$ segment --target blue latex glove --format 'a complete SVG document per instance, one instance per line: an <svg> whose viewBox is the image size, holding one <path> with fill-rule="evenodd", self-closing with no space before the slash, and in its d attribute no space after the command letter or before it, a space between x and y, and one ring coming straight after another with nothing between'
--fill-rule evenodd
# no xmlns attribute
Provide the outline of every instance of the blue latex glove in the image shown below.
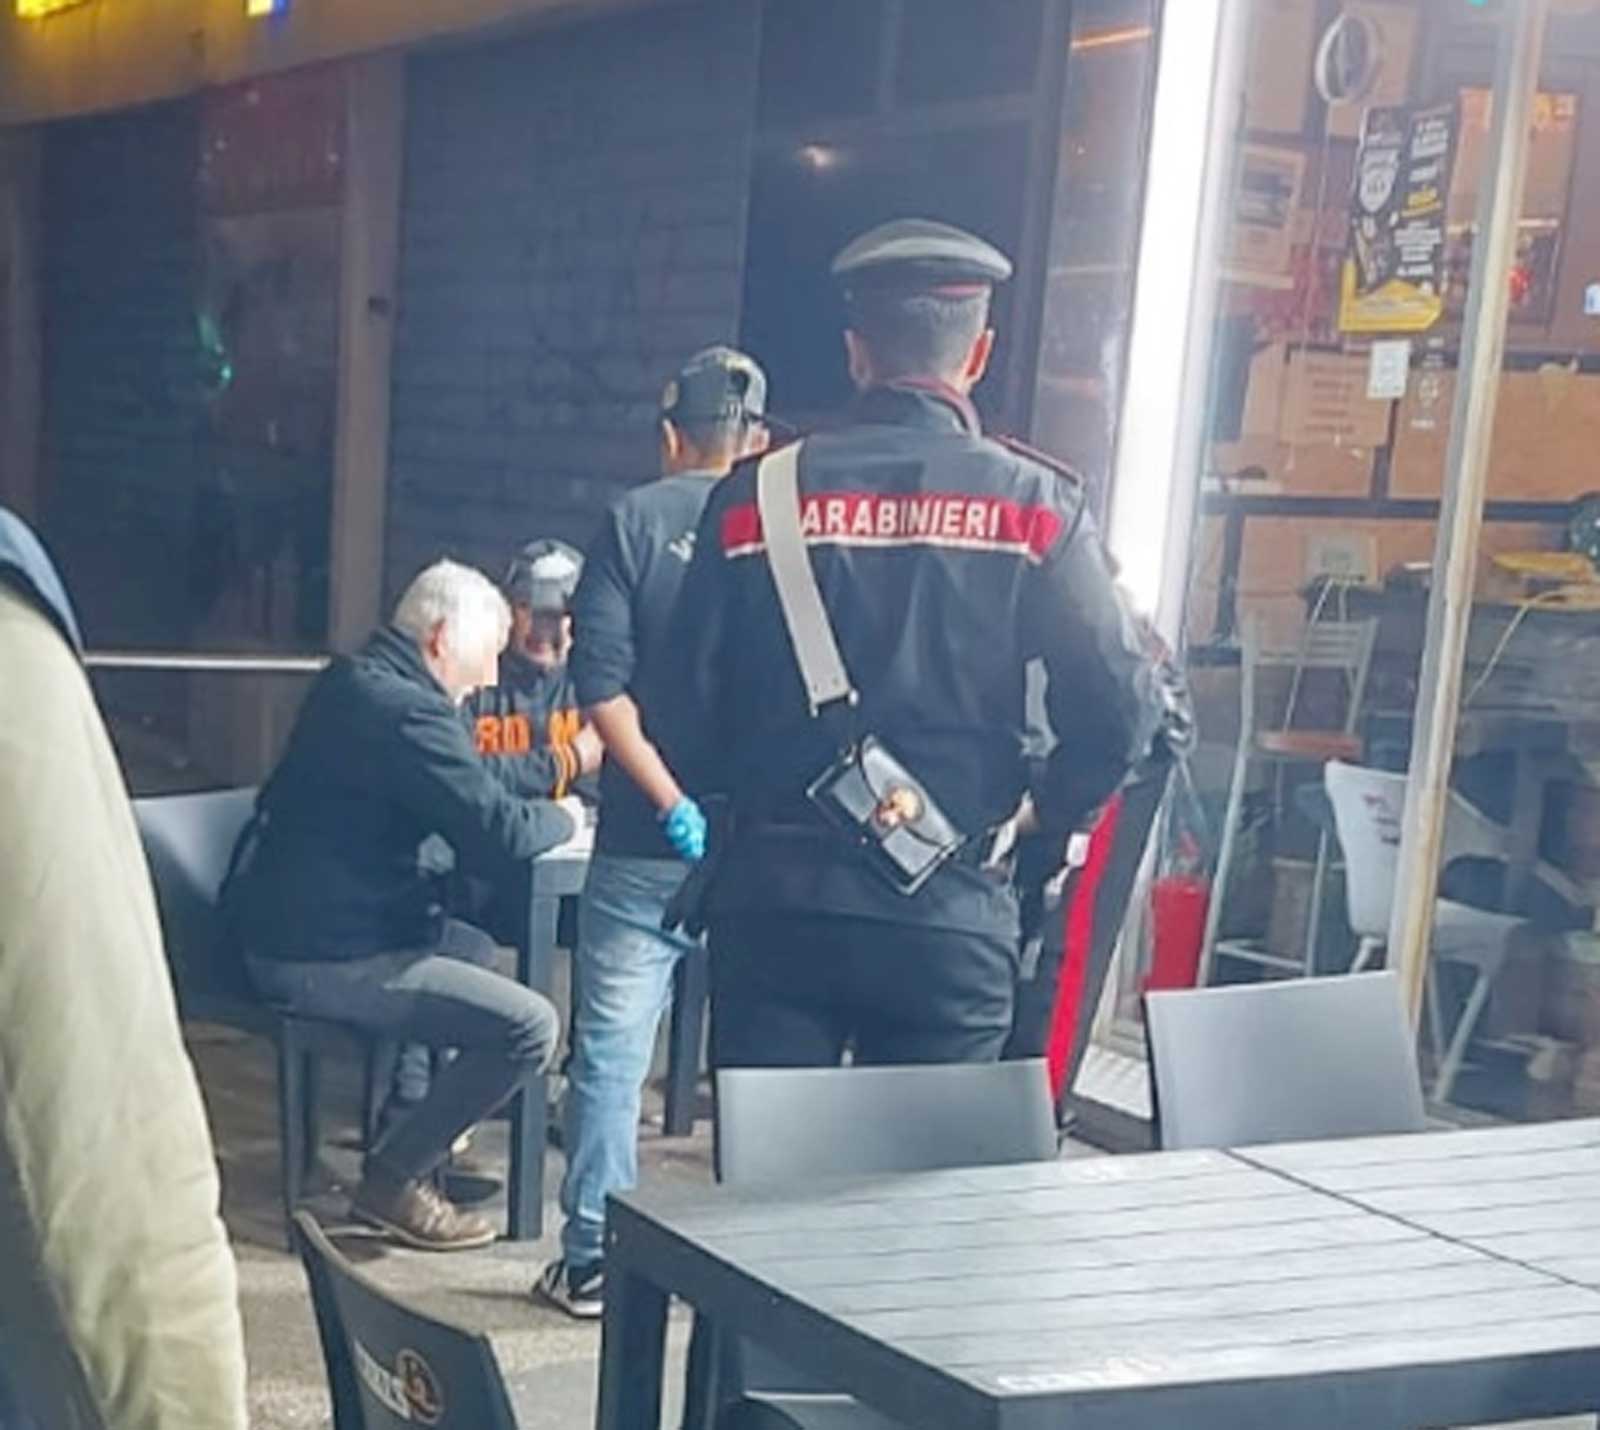
<svg viewBox="0 0 1600 1430"><path fill-rule="evenodd" d="M705 856L707 840L707 821L698 804L685 795L661 817L662 827L668 841L679 856L688 862L697 862Z"/></svg>

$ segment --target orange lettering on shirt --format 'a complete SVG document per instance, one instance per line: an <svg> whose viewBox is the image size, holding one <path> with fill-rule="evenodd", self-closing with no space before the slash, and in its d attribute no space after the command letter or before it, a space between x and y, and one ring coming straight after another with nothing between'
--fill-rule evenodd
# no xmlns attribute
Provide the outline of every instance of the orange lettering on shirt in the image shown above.
<svg viewBox="0 0 1600 1430"><path fill-rule="evenodd" d="M569 708L550 712L548 726L548 742L555 747L569 747L575 743L581 727L581 717L578 710Z"/></svg>
<svg viewBox="0 0 1600 1430"><path fill-rule="evenodd" d="M501 739L503 752L508 755L528 754L532 747L532 735L530 723L524 715L514 714L504 718L502 722Z"/></svg>
<svg viewBox="0 0 1600 1430"><path fill-rule="evenodd" d="M475 723L475 743L479 755L496 755L501 753L501 734L499 718L491 715L479 717Z"/></svg>

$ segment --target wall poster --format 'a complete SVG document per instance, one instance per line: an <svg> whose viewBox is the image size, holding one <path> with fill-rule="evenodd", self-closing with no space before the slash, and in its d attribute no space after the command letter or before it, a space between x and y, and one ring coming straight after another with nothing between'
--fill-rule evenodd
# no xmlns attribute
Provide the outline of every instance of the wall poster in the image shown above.
<svg viewBox="0 0 1600 1430"><path fill-rule="evenodd" d="M1291 263L1295 238L1295 228L1307 166L1305 154L1293 148L1249 144L1242 146L1224 277L1234 283L1284 289L1292 288Z"/></svg>
<svg viewBox="0 0 1600 1430"><path fill-rule="evenodd" d="M1368 110L1357 158L1346 251L1341 273L1339 328L1352 333L1398 333L1424 331L1438 321L1445 309L1446 209L1457 128L1457 110L1453 104L1422 109L1381 107Z"/></svg>

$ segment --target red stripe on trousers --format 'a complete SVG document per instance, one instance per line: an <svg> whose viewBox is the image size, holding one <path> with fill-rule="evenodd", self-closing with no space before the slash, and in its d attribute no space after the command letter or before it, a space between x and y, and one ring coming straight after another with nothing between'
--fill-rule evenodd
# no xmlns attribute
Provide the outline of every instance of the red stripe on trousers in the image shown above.
<svg viewBox="0 0 1600 1430"><path fill-rule="evenodd" d="M1071 1063L1084 993L1084 985L1094 929L1095 908L1104 874L1109 864L1123 799L1119 793L1107 804L1091 835L1085 864L1074 890L1064 923L1064 945L1046 1052L1053 1095L1059 1104L1067 1068Z"/></svg>

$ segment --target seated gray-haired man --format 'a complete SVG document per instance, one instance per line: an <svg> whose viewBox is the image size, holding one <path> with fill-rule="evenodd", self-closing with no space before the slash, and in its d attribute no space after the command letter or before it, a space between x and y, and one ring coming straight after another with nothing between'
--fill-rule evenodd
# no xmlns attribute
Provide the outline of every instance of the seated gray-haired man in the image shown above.
<svg viewBox="0 0 1600 1430"><path fill-rule="evenodd" d="M484 1245L496 1234L486 1219L457 1211L427 1180L457 1136L508 1098L527 1077L548 1065L558 1041L558 1016L546 998L491 970L495 944L481 929L447 917L439 888L418 864L418 845L435 833L450 843L462 868L494 878L573 835L575 821L559 804L514 796L478 755L458 709L471 690L494 683L511 622L507 603L492 583L476 570L444 560L420 573L402 597L392 618L356 655L335 661L309 691L281 762L260 795L251 848L225 896L230 923L247 952L250 977L262 994L299 1012L361 1026L403 1042L455 1048L459 1054L429 1086L424 1062L407 1115L391 1119L368 1158L353 1213L410 1246L441 1250Z"/></svg>

